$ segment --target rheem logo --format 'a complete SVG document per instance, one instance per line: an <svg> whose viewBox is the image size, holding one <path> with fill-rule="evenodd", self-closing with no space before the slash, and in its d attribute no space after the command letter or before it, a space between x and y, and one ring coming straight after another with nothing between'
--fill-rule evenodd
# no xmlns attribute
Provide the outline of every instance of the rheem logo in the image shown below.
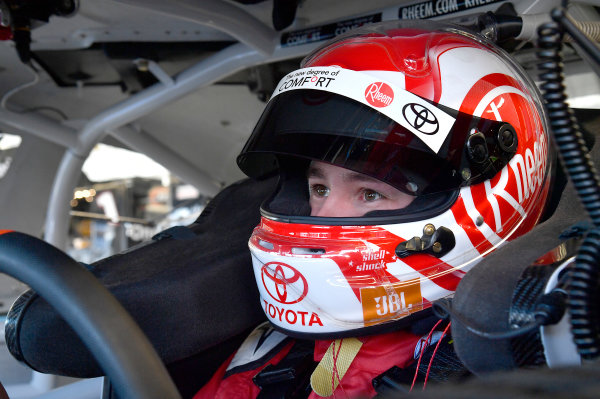
<svg viewBox="0 0 600 399"><path fill-rule="evenodd" d="M308 293L308 284L306 279L299 271L287 264L279 262L269 262L261 267L261 275L263 284L268 294L276 301L283 304L292 304L300 302Z"/></svg>
<svg viewBox="0 0 600 399"><path fill-rule="evenodd" d="M390 86L383 82L376 82L371 84L366 88L365 93L365 97L367 102L373 106L379 108L385 107L391 104L394 98L394 92Z"/></svg>

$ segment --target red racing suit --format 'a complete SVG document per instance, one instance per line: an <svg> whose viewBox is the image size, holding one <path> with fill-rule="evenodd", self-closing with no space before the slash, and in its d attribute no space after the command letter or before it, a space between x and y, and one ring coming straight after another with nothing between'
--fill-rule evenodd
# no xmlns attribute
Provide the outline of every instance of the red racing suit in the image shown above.
<svg viewBox="0 0 600 399"><path fill-rule="evenodd" d="M296 341L274 330L266 323L258 327L244 342L235 354L230 357L215 373L209 382L195 395L193 399L207 399L256 398L262 390L254 383L253 378L270 364L276 365L289 354ZM371 380L394 366L404 368L415 360L415 348L422 338L406 331L396 331L388 333L357 338L362 342L362 346L331 397L336 398L370 398L376 395ZM315 362L320 362L332 341L315 340L313 357ZM315 392L310 392L309 399L321 398Z"/></svg>

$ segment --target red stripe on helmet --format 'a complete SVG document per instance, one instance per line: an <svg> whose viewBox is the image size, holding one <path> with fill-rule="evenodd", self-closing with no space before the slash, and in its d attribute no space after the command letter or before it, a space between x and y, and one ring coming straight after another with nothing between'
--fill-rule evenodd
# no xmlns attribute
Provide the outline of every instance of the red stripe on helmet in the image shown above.
<svg viewBox="0 0 600 399"><path fill-rule="evenodd" d="M463 199L460 195L455 204L450 208L458 224L460 225L467 235L472 245L481 253L482 251L477 248L483 243L487 243L486 247L491 247L492 245L481 231L477 227L468 213Z"/></svg>
<svg viewBox="0 0 600 399"><path fill-rule="evenodd" d="M511 86L515 88L520 88L520 86L514 78L505 74L497 73L490 74L483 77L477 82L472 87L467 94L459 110L461 112L472 114L485 94L497 87L504 86Z"/></svg>

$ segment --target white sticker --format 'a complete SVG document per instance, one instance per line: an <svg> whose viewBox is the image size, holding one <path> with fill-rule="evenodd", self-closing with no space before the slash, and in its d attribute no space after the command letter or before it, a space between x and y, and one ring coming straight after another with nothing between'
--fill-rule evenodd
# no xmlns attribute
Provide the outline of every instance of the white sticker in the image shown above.
<svg viewBox="0 0 600 399"><path fill-rule="evenodd" d="M336 67L311 67L297 70L289 73L280 81L273 94L273 98L279 94L292 90L303 89L310 89L326 91L350 98L374 109L398 123L416 135L430 148L437 153L450 132L455 120L455 118L416 95L409 92L381 79L365 73Z"/></svg>

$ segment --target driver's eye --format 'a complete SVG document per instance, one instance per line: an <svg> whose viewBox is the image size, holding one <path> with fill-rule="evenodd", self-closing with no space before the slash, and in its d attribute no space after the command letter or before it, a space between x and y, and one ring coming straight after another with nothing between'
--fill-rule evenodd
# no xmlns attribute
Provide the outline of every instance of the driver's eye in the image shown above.
<svg viewBox="0 0 600 399"><path fill-rule="evenodd" d="M315 184L311 186L311 193L319 197L327 197L329 194L329 188L321 184Z"/></svg>
<svg viewBox="0 0 600 399"><path fill-rule="evenodd" d="M366 189L363 194L363 197L365 201L370 202L376 201L384 197L383 196L383 195L374 190Z"/></svg>

